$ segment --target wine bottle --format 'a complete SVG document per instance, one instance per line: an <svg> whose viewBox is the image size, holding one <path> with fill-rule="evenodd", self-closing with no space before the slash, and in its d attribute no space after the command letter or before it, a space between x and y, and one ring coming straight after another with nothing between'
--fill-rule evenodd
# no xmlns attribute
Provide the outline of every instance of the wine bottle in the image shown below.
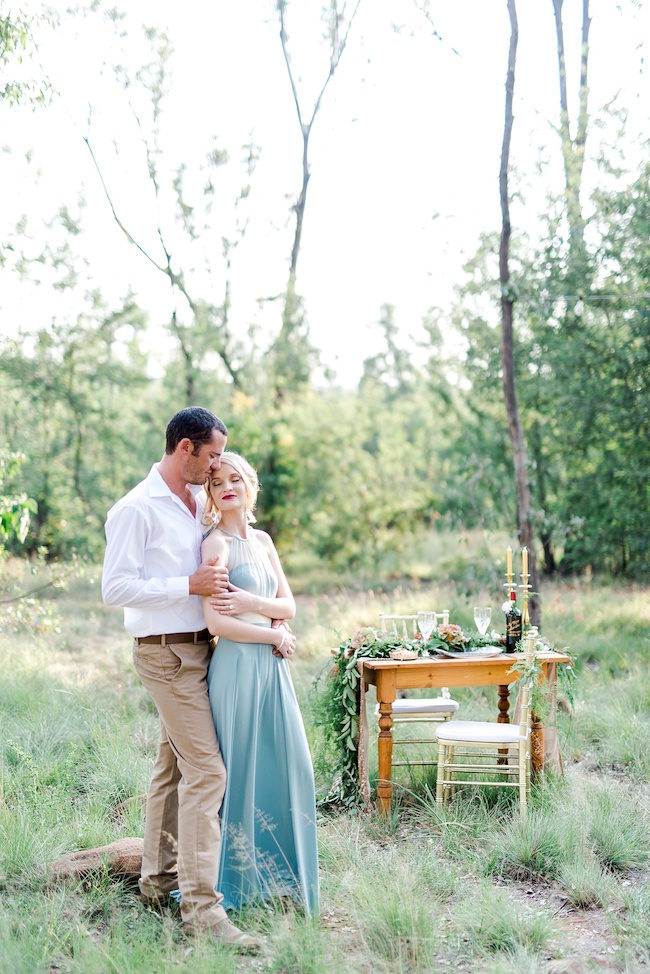
<svg viewBox="0 0 650 974"><path fill-rule="evenodd" d="M518 645L522 637L522 615L516 604L516 593L513 589L510 594L510 608L506 615L506 640L505 653L515 653Z"/></svg>

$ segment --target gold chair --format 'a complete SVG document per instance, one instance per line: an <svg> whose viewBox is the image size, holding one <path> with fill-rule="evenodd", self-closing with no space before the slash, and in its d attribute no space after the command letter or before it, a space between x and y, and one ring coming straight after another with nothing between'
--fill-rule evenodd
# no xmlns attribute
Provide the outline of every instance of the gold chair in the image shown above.
<svg viewBox="0 0 650 974"><path fill-rule="evenodd" d="M436 795L436 803L444 803L454 791L456 785L472 785L494 787L515 788L519 790L520 813L525 817L530 789L531 725L530 690L525 683L521 690L519 724L450 720L436 729L438 744L438 771ZM530 630L525 639L525 658L527 663L534 661L537 630ZM467 776L489 774L498 776L497 780L469 780ZM484 758L494 763L480 763Z"/></svg>
<svg viewBox="0 0 650 974"><path fill-rule="evenodd" d="M449 721L459 708L458 702L452 699L448 688L441 688L441 696L433 698L410 698L405 696L399 697L392 704L392 714L394 730L398 724L439 724L444 721ZM413 637L417 632L417 614L409 615L389 615L380 613L381 631L391 630L406 637ZM435 737L420 737L413 739L393 737L393 746L422 745L435 743ZM427 766L435 764L435 760L414 760L392 761L392 766ZM449 623L449 611L445 610L436 614L436 625Z"/></svg>

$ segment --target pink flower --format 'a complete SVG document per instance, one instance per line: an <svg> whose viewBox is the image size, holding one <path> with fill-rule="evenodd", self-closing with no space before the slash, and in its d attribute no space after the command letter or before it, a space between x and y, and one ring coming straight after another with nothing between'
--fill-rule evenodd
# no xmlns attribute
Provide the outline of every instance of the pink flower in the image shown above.
<svg viewBox="0 0 650 974"><path fill-rule="evenodd" d="M441 624L437 630L437 635L451 646L461 646L465 644L467 640L460 626L452 624Z"/></svg>
<svg viewBox="0 0 650 974"><path fill-rule="evenodd" d="M371 627L360 627L355 633L350 642L351 649L355 650L371 644L376 640L376 633Z"/></svg>

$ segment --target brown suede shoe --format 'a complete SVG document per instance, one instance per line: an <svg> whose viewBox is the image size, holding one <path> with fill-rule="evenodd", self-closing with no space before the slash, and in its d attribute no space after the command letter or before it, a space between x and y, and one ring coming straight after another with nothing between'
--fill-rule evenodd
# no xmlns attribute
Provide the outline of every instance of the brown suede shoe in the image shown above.
<svg viewBox="0 0 650 974"><path fill-rule="evenodd" d="M185 923L185 930L187 934L198 939L205 937L212 937L220 943L232 946L243 952L256 952L262 947L262 941L245 933L233 924L227 917L213 925L205 927L198 927Z"/></svg>

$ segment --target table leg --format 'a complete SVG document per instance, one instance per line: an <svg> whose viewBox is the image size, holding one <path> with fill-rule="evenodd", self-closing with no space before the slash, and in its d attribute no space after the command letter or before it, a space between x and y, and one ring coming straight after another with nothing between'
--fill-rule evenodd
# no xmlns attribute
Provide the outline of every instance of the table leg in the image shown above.
<svg viewBox="0 0 650 974"><path fill-rule="evenodd" d="M544 771L545 760L545 732L544 727L539 717L534 711L531 711L531 771L534 776ZM557 679L557 669L551 670L547 665L540 675L539 680L543 688L545 683L547 692L553 692L555 683Z"/></svg>
<svg viewBox="0 0 650 974"><path fill-rule="evenodd" d="M542 772L544 767L545 745L544 727L537 715L533 712L531 715L531 769L534 774Z"/></svg>
<svg viewBox="0 0 650 974"><path fill-rule="evenodd" d="M498 712L497 723L510 723L509 712L509 687L506 683L505 685L498 685ZM507 764L507 759L508 749L500 748L498 753L505 756L497 758L497 764Z"/></svg>
<svg viewBox="0 0 650 974"><path fill-rule="evenodd" d="M377 788L377 794L381 813L386 817L390 810L392 791L391 773L392 769L392 748L393 744L392 731L393 724L392 715L392 702L386 702L380 701L379 706L380 710L379 721L378 756L378 764L379 778Z"/></svg>

